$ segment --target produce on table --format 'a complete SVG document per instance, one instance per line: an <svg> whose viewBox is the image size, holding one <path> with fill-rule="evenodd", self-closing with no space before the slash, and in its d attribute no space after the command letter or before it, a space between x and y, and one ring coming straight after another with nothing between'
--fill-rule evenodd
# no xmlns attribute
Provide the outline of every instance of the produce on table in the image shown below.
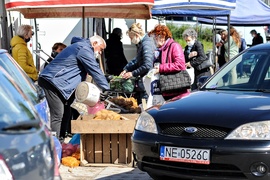
<svg viewBox="0 0 270 180"><path fill-rule="evenodd" d="M130 93L133 92L134 88L135 79L134 78L126 79L125 79L120 76L113 76L113 79L110 80L110 89L115 91L126 92Z"/></svg>
<svg viewBox="0 0 270 180"><path fill-rule="evenodd" d="M121 120L121 115L120 115L117 113L113 111L105 109L98 111L95 115L93 119L98 120Z"/></svg>
<svg viewBox="0 0 270 180"><path fill-rule="evenodd" d="M138 105L137 101L134 97L126 98L122 97L124 96L117 96L119 97L114 97L108 100L119 106L127 110L131 113L139 113L141 112L141 108Z"/></svg>

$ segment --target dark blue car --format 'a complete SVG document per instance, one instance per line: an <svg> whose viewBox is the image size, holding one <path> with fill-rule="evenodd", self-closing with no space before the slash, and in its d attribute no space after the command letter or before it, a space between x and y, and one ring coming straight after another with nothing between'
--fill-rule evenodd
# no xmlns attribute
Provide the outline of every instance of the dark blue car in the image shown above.
<svg viewBox="0 0 270 180"><path fill-rule="evenodd" d="M56 154L54 145L54 141L48 128L38 114L31 101L12 77L0 66L0 136L1 140L0 147L0 175L1 179L12 180L18 179L27 180L31 179L40 180L54 180L61 179L61 177L58 170Z"/></svg>
<svg viewBox="0 0 270 180"><path fill-rule="evenodd" d="M50 113L49 108L45 95L44 91L38 85L33 83L32 81L23 70L17 63L10 55L6 50L2 49L0 49L0 66L4 68L11 76L21 88L22 90L33 104L38 112L40 116L44 121L49 128L50 126Z"/></svg>
<svg viewBox="0 0 270 180"><path fill-rule="evenodd" d="M234 180L270 180L270 44L268 43L251 47L235 57L227 63L203 84L199 90L179 100L168 102L162 105L152 107L141 114L137 121L136 127L132 136L132 150L139 169L146 172L154 179L190 179L217 180L221 179Z"/></svg>

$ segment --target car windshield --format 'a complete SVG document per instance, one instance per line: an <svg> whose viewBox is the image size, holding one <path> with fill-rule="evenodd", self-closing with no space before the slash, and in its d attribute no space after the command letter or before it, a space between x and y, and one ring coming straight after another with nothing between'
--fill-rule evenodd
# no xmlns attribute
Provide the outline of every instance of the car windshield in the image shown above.
<svg viewBox="0 0 270 180"><path fill-rule="evenodd" d="M24 94L13 80L6 77L8 76L4 75L3 74L3 69L0 69L1 73L0 74L0 107L1 105L0 112L0 129L7 126L12 125L26 121L28 121L35 120L34 111L33 111L31 106L27 102L25 98L26 98Z"/></svg>
<svg viewBox="0 0 270 180"><path fill-rule="evenodd" d="M244 91L255 91L270 92L270 53L265 50L259 51L247 51L244 53L239 55L234 59L228 63L209 80L202 88L209 90L213 89L217 90Z"/></svg>
<svg viewBox="0 0 270 180"><path fill-rule="evenodd" d="M17 83L28 97L35 105L38 101L38 95L34 86L33 83L31 83L30 79L17 63L16 63L8 53L4 53L0 54L0 66L4 68L12 77Z"/></svg>

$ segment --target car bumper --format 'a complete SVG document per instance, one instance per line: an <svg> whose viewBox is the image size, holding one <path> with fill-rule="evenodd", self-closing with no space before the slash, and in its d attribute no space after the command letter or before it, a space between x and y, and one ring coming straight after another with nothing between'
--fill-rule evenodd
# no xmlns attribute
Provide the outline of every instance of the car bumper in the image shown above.
<svg viewBox="0 0 270 180"><path fill-rule="evenodd" d="M270 179L270 141L251 141L221 140L183 139L176 137L165 136L143 132L135 130L132 136L132 150L139 169L154 174L171 176L181 178L216 180L221 179L239 180L244 179L253 179L263 180ZM160 160L159 150L161 145L177 147L195 148L206 149L210 149L210 165L188 163L176 162ZM264 174L259 174L256 177L252 172L257 171L256 168L259 164L266 168Z"/></svg>

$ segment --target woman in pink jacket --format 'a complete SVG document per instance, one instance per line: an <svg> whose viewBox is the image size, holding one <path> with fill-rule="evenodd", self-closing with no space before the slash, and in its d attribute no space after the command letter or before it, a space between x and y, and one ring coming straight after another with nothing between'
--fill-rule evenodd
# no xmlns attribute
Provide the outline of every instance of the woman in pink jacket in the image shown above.
<svg viewBox="0 0 270 180"><path fill-rule="evenodd" d="M181 45L173 40L172 38L172 34L167 26L163 25L157 25L150 33L149 31L149 35L154 36L154 39L156 44L157 50L155 54L156 58L154 62L154 68L156 69L156 73L160 73L161 74L177 72L181 70L185 70L186 68L185 63L185 59L183 51ZM174 100L179 99L189 94L191 90L187 89L185 89L178 92L170 93L162 93L163 96L165 100L169 100L170 99Z"/></svg>

